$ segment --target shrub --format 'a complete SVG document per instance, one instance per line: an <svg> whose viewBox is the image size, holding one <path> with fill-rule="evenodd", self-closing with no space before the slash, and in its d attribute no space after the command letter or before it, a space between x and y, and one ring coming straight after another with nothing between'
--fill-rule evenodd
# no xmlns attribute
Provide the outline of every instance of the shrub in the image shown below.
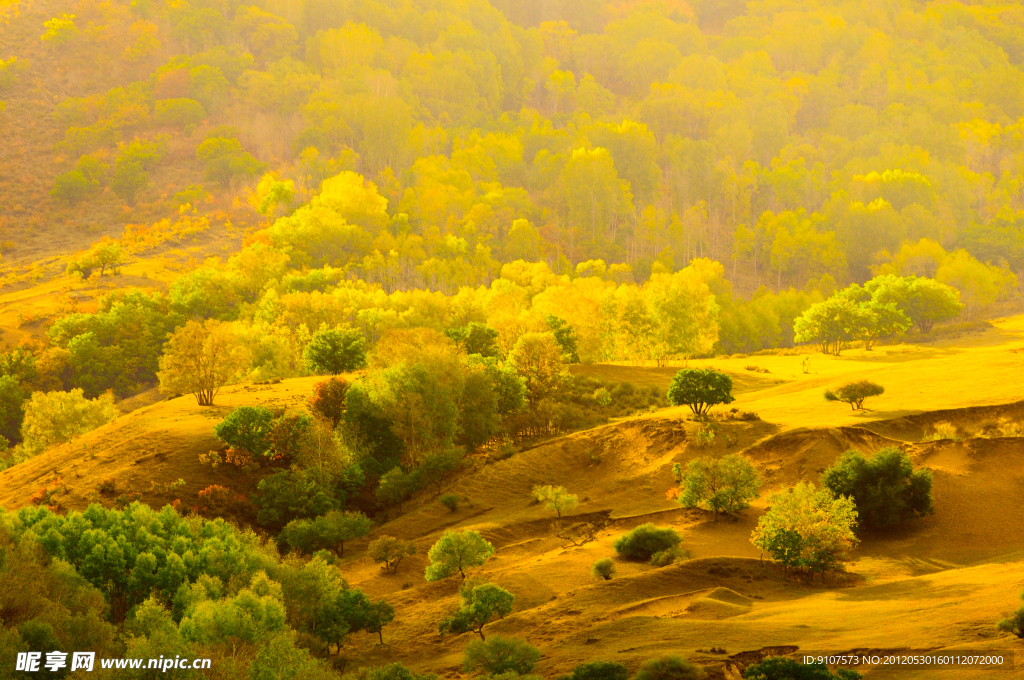
<svg viewBox="0 0 1024 680"><path fill-rule="evenodd" d="M68 392L34 392L25 405L25 414L21 428L24 449L32 455L56 444L66 442L113 420L118 414L111 395L105 394L94 400L85 399L82 389L75 389Z"/></svg>
<svg viewBox="0 0 1024 680"><path fill-rule="evenodd" d="M1017 423L1004 418L999 421L997 428L1001 436L1006 437L1018 437L1022 436L1022 427Z"/></svg>
<svg viewBox="0 0 1024 680"><path fill-rule="evenodd" d="M455 512L458 508L461 498L458 494L445 494L439 498L442 505L448 508L450 511Z"/></svg>
<svg viewBox="0 0 1024 680"><path fill-rule="evenodd" d="M437 680L437 674L429 673L418 675L413 673L401 663L396 662L385 666L373 667L360 672L359 680Z"/></svg>
<svg viewBox="0 0 1024 680"><path fill-rule="evenodd" d="M362 368L366 365L366 354L365 339L358 329L323 329L314 335L304 351L303 356L308 369L314 373L325 373L334 375Z"/></svg>
<svg viewBox="0 0 1024 680"><path fill-rule="evenodd" d="M879 528L891 526L932 512L931 486L932 480L930 470L915 471L908 455L897 447L888 447L879 451L868 460L858 451L847 451L839 461L824 473L821 480L823 486L829 489L837 496L846 496L852 498L856 505L860 526Z"/></svg>
<svg viewBox="0 0 1024 680"><path fill-rule="evenodd" d="M215 483L198 492L198 509L201 514L208 516L215 516L241 514L246 515L251 513L252 503L244 495L234 492L229 488Z"/></svg>
<svg viewBox="0 0 1024 680"><path fill-rule="evenodd" d="M560 519L562 511L568 511L576 508L578 503L578 496L575 494L569 494L564 486L558 486L545 485L532 487L532 495L540 502L545 503L548 508L555 511Z"/></svg>
<svg viewBox="0 0 1024 680"><path fill-rule="evenodd" d="M474 531L453 532L449 530L429 550L428 557L430 564L426 569L426 580L434 581L450 577L457 572L465 578L465 568L482 565L494 552L493 546Z"/></svg>
<svg viewBox="0 0 1024 680"><path fill-rule="evenodd" d="M344 415L346 397L349 386L348 382L340 378L333 377L314 386L314 393L308 400L309 407L315 413L330 421L332 426L336 428Z"/></svg>
<svg viewBox="0 0 1024 680"><path fill-rule="evenodd" d="M625 558L634 560L647 561L656 553L676 547L682 540L674 529L668 528L659 528L651 523L648 523L637 527L623 535L613 543L614 548L619 555Z"/></svg>
<svg viewBox="0 0 1024 680"><path fill-rule="evenodd" d="M783 657L772 657L747 667L743 676L745 680L857 680L862 677L859 672L847 669L838 669L834 675L825 665L816 663L804 664L798 661Z"/></svg>
<svg viewBox="0 0 1024 680"><path fill-rule="evenodd" d="M616 570L613 560L610 558L604 558L595 562L592 569L594 576L605 580L610 580L614 577Z"/></svg>
<svg viewBox="0 0 1024 680"><path fill-rule="evenodd" d="M560 676L557 680L627 680L628 676L628 670L624 665L612 662L600 661L592 661L577 665L571 673L567 675Z"/></svg>
<svg viewBox="0 0 1024 680"><path fill-rule="evenodd" d="M735 452L719 459L703 458L692 460L688 463L684 475L678 463L673 469L680 483L679 503L684 507L697 507L702 505L713 511L716 522L719 512L733 513L748 506L751 499L756 498L761 485L761 480L751 459Z"/></svg>
<svg viewBox="0 0 1024 680"><path fill-rule="evenodd" d="M487 675L493 676L511 671L521 676L530 672L541 657L539 650L523 639L495 636L488 640L473 640L465 649L463 669L468 673L478 670Z"/></svg>
<svg viewBox="0 0 1024 680"><path fill-rule="evenodd" d="M375 563L383 563L385 571L396 573L399 563L407 556L413 555L416 551L415 544L410 541L405 541L389 536L383 536L369 544L368 553Z"/></svg>
<svg viewBox="0 0 1024 680"><path fill-rule="evenodd" d="M442 636L447 633L459 634L471 631L477 632L482 640L486 639L483 632L484 626L496 615L501 618L510 613L515 599L513 594L498 586L489 583L477 584L468 582L459 589L463 604L458 612L443 619L439 624L439 632Z"/></svg>
<svg viewBox="0 0 1024 680"><path fill-rule="evenodd" d="M948 421L940 421L932 424L932 432L925 437L925 441L938 441L943 440L962 441L959 436L957 427Z"/></svg>
<svg viewBox="0 0 1024 680"><path fill-rule="evenodd" d="M734 399L731 394L733 386L731 378L726 374L710 369L683 369L678 372L673 379L667 394L669 401L676 406L687 405L696 416L705 415L714 405L731 403Z"/></svg>
<svg viewBox="0 0 1024 680"><path fill-rule="evenodd" d="M1012 633L1019 638L1024 638L1024 603L1011 616L998 622L997 627L1000 630ZM1020 596L1024 599L1024 593Z"/></svg>
<svg viewBox="0 0 1024 680"><path fill-rule="evenodd" d="M830 402L841 401L850 404L852 410L858 410L863 408L863 403L867 398L880 395L884 393L884 387L866 380L856 382L848 383L834 390L826 390L824 394L825 400Z"/></svg>
<svg viewBox="0 0 1024 680"><path fill-rule="evenodd" d="M274 424L274 415L267 407L257 406L241 406L232 411L226 418L214 427L214 434L222 441L237 449L242 449L259 458L266 458L271 449L271 435Z"/></svg>
<svg viewBox="0 0 1024 680"><path fill-rule="evenodd" d="M687 660L675 655L668 655L649 660L643 664L639 672L634 676L634 680L699 680L706 677L704 671Z"/></svg>
<svg viewBox="0 0 1024 680"><path fill-rule="evenodd" d="M662 567L671 565L686 558L688 554L678 547L674 547L654 553L649 560L650 564L657 567Z"/></svg>

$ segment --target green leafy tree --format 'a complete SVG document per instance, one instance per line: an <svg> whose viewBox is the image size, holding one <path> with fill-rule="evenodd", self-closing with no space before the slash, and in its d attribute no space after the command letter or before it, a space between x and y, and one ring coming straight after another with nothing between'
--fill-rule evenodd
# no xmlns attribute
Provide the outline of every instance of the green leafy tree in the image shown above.
<svg viewBox="0 0 1024 680"><path fill-rule="evenodd" d="M190 134L195 128L200 123L207 117L206 111L197 100L185 98L172 98L157 101L155 107L155 119L158 124L170 127L178 127Z"/></svg>
<svg viewBox="0 0 1024 680"><path fill-rule="evenodd" d="M469 530L460 532L448 531L429 549L428 556L430 563L426 569L426 580L433 581L444 579L458 573L465 579L465 569L483 564L494 552L493 546L474 531Z"/></svg>
<svg viewBox="0 0 1024 680"><path fill-rule="evenodd" d="M833 390L829 389L825 391L824 396L825 400L830 402L841 401L849 404L853 410L862 409L864 401L868 398L881 395L885 392L884 386L865 380L845 384Z"/></svg>
<svg viewBox="0 0 1024 680"><path fill-rule="evenodd" d="M533 497L539 502L543 503L550 509L556 512L560 519L562 511L569 511L575 509L578 503L578 496L575 494L569 494L566 488L562 486L543 485L533 487L532 492Z"/></svg>
<svg viewBox="0 0 1024 680"><path fill-rule="evenodd" d="M703 505L713 510L716 522L720 511L731 514L749 506L749 501L757 497L762 481L752 461L742 454L734 453L718 459L708 457L691 460L687 465L685 475L677 465L674 469L681 478L679 501L682 506L689 508Z"/></svg>
<svg viewBox="0 0 1024 680"><path fill-rule="evenodd" d="M441 493L444 484L454 472L462 466L464 457L463 452L453 447L428 453L415 471L418 483L425 486L432 486L437 494Z"/></svg>
<svg viewBox="0 0 1024 680"><path fill-rule="evenodd" d="M378 501L385 506L401 506L402 502L419 488L419 479L415 474L407 472L399 466L396 466L381 476L375 494Z"/></svg>
<svg viewBox="0 0 1024 680"><path fill-rule="evenodd" d="M541 657L540 651L523 639L494 636L488 640L474 640L465 648L463 669L467 672L480 671L486 675L495 676L510 672L523 676L530 672Z"/></svg>
<svg viewBox="0 0 1024 680"><path fill-rule="evenodd" d="M744 680L858 680L862 677L859 672L848 669L837 669L834 675L824 664L812 663L807 664L784 657L771 657L747 667L744 672Z"/></svg>
<svg viewBox="0 0 1024 680"><path fill-rule="evenodd" d="M795 338L796 343L815 343L819 345L823 353L839 356L845 344L868 334L873 322L871 314L857 304L845 297L833 297L823 302L813 305L794 322Z"/></svg>
<svg viewBox="0 0 1024 680"><path fill-rule="evenodd" d="M511 612L515 596L511 593L495 584L466 582L460 589L462 604L460 610L442 620L438 628L441 635L448 633L460 634L471 631L477 632L482 640L486 639L483 632L483 627L496 616L502 618Z"/></svg>
<svg viewBox="0 0 1024 680"><path fill-rule="evenodd" d="M333 511L310 520L302 519L293 520L286 525L281 534L281 539L293 548L309 554L326 549L336 551L339 557L344 555L344 541L362 537L368 534L373 522L359 511Z"/></svg>
<svg viewBox="0 0 1024 680"><path fill-rule="evenodd" d="M629 674L627 668L623 665L615 662L599 661L589 661L576 666L570 674L559 676L558 680L627 680Z"/></svg>
<svg viewBox="0 0 1024 680"><path fill-rule="evenodd" d="M822 475L821 483L835 495L852 498L856 506L860 526L879 528L889 527L932 512L932 478L929 470L915 470L908 454L896 447L888 447L876 452L869 460L857 451L849 451Z"/></svg>
<svg viewBox="0 0 1024 680"><path fill-rule="evenodd" d="M27 395L15 377L11 375L0 375L0 435L10 444L15 444L21 441L21 429L25 414L25 402Z"/></svg>
<svg viewBox="0 0 1024 680"><path fill-rule="evenodd" d="M667 527L661 528L657 527L652 523L646 523L624 534L612 544L618 554L627 559L645 561L649 560L656 553L675 548L681 542L681 538L675 530Z"/></svg>
<svg viewBox="0 0 1024 680"><path fill-rule="evenodd" d="M707 677L706 673L700 667L681 657L674 655L667 655L652 659L644 663L634 680L701 680Z"/></svg>
<svg viewBox="0 0 1024 680"><path fill-rule="evenodd" d="M757 547L770 553L781 562L789 561L792 565L823 573L837 565L859 541L855 534L858 514L853 499L844 496L836 497L828 488L816 489L813 484L802 482L791 489L773 494L769 499L769 509L760 519L751 537L751 542Z"/></svg>
<svg viewBox="0 0 1024 680"><path fill-rule="evenodd" d="M362 368L366 365L365 337L358 329L325 329L315 333L303 353L307 368L314 373L325 373L334 375Z"/></svg>
<svg viewBox="0 0 1024 680"><path fill-rule="evenodd" d="M116 195L126 201L129 205L133 205L137 194L149 185L149 177L140 161L132 159L118 159L110 183L110 187Z"/></svg>
<svg viewBox="0 0 1024 680"><path fill-rule="evenodd" d="M165 393L192 393L200 406L210 406L222 386L227 384L249 365L250 356L230 325L209 319L201 323L192 319L172 334L159 361L159 372L160 390Z"/></svg>
<svg viewBox="0 0 1024 680"><path fill-rule="evenodd" d="M222 187L227 188L235 177L251 177L257 175L265 170L266 164L259 161L249 153L245 151L237 139L220 137L213 137L200 144L196 152L196 157L206 165L206 180L219 183Z"/></svg>
<svg viewBox="0 0 1024 680"><path fill-rule="evenodd" d="M562 350L564 362L571 364L576 364L580 363L580 358L578 352L578 340L577 335L573 327L565 320L549 314L545 317L545 321L556 341Z"/></svg>
<svg viewBox="0 0 1024 680"><path fill-rule="evenodd" d="M706 415L713 406L734 402L731 392L733 387L732 379L726 374L710 369L682 369L675 375L667 393L668 398L671 403L678 406L687 405L695 415L700 416Z"/></svg>
<svg viewBox="0 0 1024 680"><path fill-rule="evenodd" d="M257 523L264 527L279 530L295 519L305 519L321 516L339 508L341 503L334 489L323 479L311 471L295 471L285 470L260 480L254 499L257 510Z"/></svg>
<svg viewBox="0 0 1024 680"><path fill-rule="evenodd" d="M99 189L99 182L89 177L81 170L76 168L55 178L53 187L50 194L53 198L62 201L71 206L75 206Z"/></svg>
<svg viewBox="0 0 1024 680"><path fill-rule="evenodd" d="M399 563L406 557L415 554L416 548L414 543L389 536L382 536L369 544L368 553L375 563L383 563L386 571L397 573Z"/></svg>
<svg viewBox="0 0 1024 680"><path fill-rule="evenodd" d="M446 329L445 334L454 341L462 345L468 355L479 355L483 357L497 358L499 354L499 349L496 342L499 334L494 328L478 322L471 322L463 327Z"/></svg>
<svg viewBox="0 0 1024 680"><path fill-rule="evenodd" d="M876 277L864 284L864 289L871 293L872 299L883 305L890 303L905 314L907 318L923 332L930 332L935 323L940 323L956 318L965 307L960 301L960 293L954 288L929 278L913 276L903 277L889 274Z"/></svg>
<svg viewBox="0 0 1024 680"><path fill-rule="evenodd" d="M271 447L271 434L275 417L273 413L265 407L259 406L243 406L235 409L222 421L214 427L214 434L222 441L237 449L243 449L258 458L266 457Z"/></svg>
<svg viewBox="0 0 1024 680"><path fill-rule="evenodd" d="M101 426L115 419L118 413L111 395L106 394L94 400L85 399L82 389L74 389L68 392L34 392L29 400L24 403L24 418L20 429L24 448L31 453L37 453L52 445L65 442Z"/></svg>

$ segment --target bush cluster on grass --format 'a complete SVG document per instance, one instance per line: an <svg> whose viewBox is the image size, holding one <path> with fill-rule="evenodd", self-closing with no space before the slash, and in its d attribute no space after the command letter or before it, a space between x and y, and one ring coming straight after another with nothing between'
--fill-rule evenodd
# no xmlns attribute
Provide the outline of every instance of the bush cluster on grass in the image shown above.
<svg viewBox="0 0 1024 680"><path fill-rule="evenodd" d="M614 542L613 547L619 555L627 559L641 561L649 561L654 554L675 548L681 541L679 534L673 529L665 527L657 527L651 523L646 523L623 535Z"/></svg>

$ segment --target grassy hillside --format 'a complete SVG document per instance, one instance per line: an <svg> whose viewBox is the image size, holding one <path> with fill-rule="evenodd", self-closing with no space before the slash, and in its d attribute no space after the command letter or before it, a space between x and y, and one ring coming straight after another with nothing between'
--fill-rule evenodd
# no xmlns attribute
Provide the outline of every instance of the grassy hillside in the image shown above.
<svg viewBox="0 0 1024 680"><path fill-rule="evenodd" d="M569 671L577 662L597 658L619 661L632 669L655 654L677 650L724 678L735 678L744 665L772 652L870 650L879 653L909 649L1016 649L1021 645L995 630L994 621L1012 608L1024 568L1024 519L1017 510L1024 502L1024 437L971 437L988 423L1024 421L1024 409L1006 379L1024 342L1024 318L1010 318L981 333L932 347L890 346L836 357L811 355L811 374L800 372L801 356L759 356L715 361L715 366L733 372L741 388L735 406L760 413L761 421L721 421L722 432L709 452L745 451L766 478L766 491L817 478L843 451L853 448L869 453L892 444L907 450L915 464L933 471L935 513L894 532L865 534L846 573L825 583L784 574L749 543L749 534L764 509L764 496L738 518L714 522L702 511L681 509L663 495L672 482L671 464L709 453L693 444L697 427L681 410L667 409L548 441L502 460L479 458L447 490L467 498L455 513L440 505L431 491L417 496L398 513L380 514L370 537L348 543L340 568L346 579L372 596L386 598L399 612L380 647L373 636L350 637L346 654L359 665L400 661L453 678L459 673L462 650L472 635L438 637L436 623L457 603L457 579L428 584L422 579L426 551L445 529L476 529L498 550L477 574L517 594L513 614L488 626L490 633L522 635L540 648L544 657L537 670L547 678ZM139 492L143 501L157 506L179 497L187 507L199 502L195 493L213 482L250 494L256 478L199 464L198 455L219 446L211 427L237 405L297 406L308 396L315 378L225 388L215 408L201 408L188 396L144 406L91 433L0 474L0 503L10 509L27 504L29 495L60 477L70 490L64 500L69 508L83 508L102 479L115 477L122 493ZM596 582L589 572L594 560L614 554L610 543L624 531L648 521L677 528L692 559L664 568L616 560L618 575L610 582ZM821 400L822 389L864 375L883 383L888 391L863 413ZM368 540L386 534L414 541L419 551L393 574L385 574L364 552ZM561 484L580 495L580 506L560 523L529 495L537 483ZM639 385L663 385L674 369L590 365L582 373L634 378ZM964 441L922 441L935 421L948 421L959 428ZM867 677L933 678L927 671L900 670L896 675L874 670ZM941 386L950 378L971 387L953 395ZM576 546L587 524L595 539ZM949 677L980 678L986 675L964 671ZM163 489L179 477L187 483L179 489ZM755 362L770 374L742 370Z"/></svg>

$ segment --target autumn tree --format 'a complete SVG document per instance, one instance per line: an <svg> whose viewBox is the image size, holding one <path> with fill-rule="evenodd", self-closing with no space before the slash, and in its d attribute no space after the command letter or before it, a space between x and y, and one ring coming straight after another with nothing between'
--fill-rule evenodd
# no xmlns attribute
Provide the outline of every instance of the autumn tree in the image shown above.
<svg viewBox="0 0 1024 680"><path fill-rule="evenodd" d="M213 320L200 321L190 320L171 335L160 358L158 375L161 392L172 394L189 393L195 395L199 406L210 406L221 387L227 384L248 366L249 356L230 324Z"/></svg>
<svg viewBox="0 0 1024 680"><path fill-rule="evenodd" d="M768 498L769 510L760 519L751 537L754 546L769 554L785 567L805 567L811 572L818 571L822 573L835 568L859 541L855 534L858 515L853 499L844 496L836 497L829 488L816 489L813 484L802 482L793 488L775 493Z"/></svg>
<svg viewBox="0 0 1024 680"><path fill-rule="evenodd" d="M50 446L68 441L113 420L118 414L111 394L107 393L94 400L85 399L82 389L74 389L70 391L34 392L24 406L24 416L21 426L21 435L26 452L35 454Z"/></svg>
<svg viewBox="0 0 1024 680"><path fill-rule="evenodd" d="M559 519L561 518L561 512L575 509L578 503L578 496L575 494L570 494L564 486L543 485L533 487L532 492L533 497L539 502L543 503L550 509L555 511Z"/></svg>
<svg viewBox="0 0 1024 680"><path fill-rule="evenodd" d="M509 362L525 380L531 410L536 410L541 401L559 393L571 379L563 358L563 351L552 333L527 333L520 337L509 355Z"/></svg>
<svg viewBox="0 0 1024 680"><path fill-rule="evenodd" d="M717 522L719 512L732 513L749 506L749 501L757 497L762 481L752 461L742 454L734 453L718 459L708 457L695 459L688 462L684 473L678 463L673 469L679 480L679 502L684 508L697 507L703 505L711 509Z"/></svg>

